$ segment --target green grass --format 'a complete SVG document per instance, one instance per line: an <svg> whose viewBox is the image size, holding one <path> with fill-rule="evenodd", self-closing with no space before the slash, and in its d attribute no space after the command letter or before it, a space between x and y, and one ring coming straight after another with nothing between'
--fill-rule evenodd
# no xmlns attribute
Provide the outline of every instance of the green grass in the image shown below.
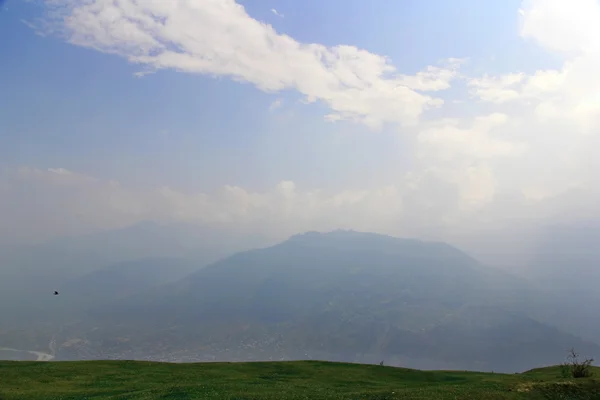
<svg viewBox="0 0 600 400"><path fill-rule="evenodd" d="M20 399L35 400L136 399L215 399L239 400L262 399L268 400L293 399L342 399L365 400L418 399L428 400L449 399L600 399L600 382L592 378L574 381L561 378L559 368L538 369L521 374L502 374L444 371L422 371L380 366L310 361L302 362L174 364L124 361L60 362L0 362L0 400Z"/></svg>

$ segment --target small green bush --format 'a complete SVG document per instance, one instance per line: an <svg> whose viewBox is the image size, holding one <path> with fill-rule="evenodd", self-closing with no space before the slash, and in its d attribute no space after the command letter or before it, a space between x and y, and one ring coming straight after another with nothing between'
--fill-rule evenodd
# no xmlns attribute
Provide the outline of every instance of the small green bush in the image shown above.
<svg viewBox="0 0 600 400"><path fill-rule="evenodd" d="M574 349L570 349L569 353L565 362L561 366L563 377L568 378L587 378L592 376L592 364L594 360L593 358L586 358L582 361L580 361L580 356Z"/></svg>

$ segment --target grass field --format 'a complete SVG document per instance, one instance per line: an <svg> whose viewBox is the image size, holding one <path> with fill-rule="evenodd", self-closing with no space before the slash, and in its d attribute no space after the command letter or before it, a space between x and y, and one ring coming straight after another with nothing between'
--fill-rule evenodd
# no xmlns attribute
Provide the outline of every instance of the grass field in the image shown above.
<svg viewBox="0 0 600 400"><path fill-rule="evenodd" d="M131 399L216 399L239 400L262 399L268 400L293 399L345 399L368 400L409 399L437 400L441 399L600 399L600 381L590 378L570 381L562 378L558 367L547 368L511 375L469 372L437 371L423 371L379 366L309 361L305 362L172 364L124 361L59 362L0 362L0 400L21 399L36 400Z"/></svg>

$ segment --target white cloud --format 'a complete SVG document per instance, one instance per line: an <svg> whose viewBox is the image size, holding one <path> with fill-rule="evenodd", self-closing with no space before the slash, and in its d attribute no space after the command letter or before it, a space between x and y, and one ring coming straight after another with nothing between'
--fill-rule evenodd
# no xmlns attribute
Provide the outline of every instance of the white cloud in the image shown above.
<svg viewBox="0 0 600 400"><path fill-rule="evenodd" d="M271 9L271 12L275 15L281 18L284 18L284 15L279 12L275 9L273 9L275 8Z"/></svg>
<svg viewBox="0 0 600 400"><path fill-rule="evenodd" d="M417 156L421 158L427 157L430 162L434 161L441 162L449 161L453 159L484 159L488 160L497 157L502 157L520 155L526 150L526 145L522 143L517 143L492 136L494 129L507 125L510 118L505 114L499 113L494 113L489 115L475 118L470 126L465 128L459 127L459 120L446 120L431 124L420 131L417 138L418 143Z"/></svg>
<svg viewBox="0 0 600 400"><path fill-rule="evenodd" d="M4 200L0 206L0 234L9 234L11 240L43 239L59 235L84 233L96 230L122 227L139 221L152 220L165 222L184 221L241 231L250 231L279 240L296 233L309 230L327 231L340 228L382 232L396 235L419 236L435 235L439 228L465 218L468 209L457 215L456 204L482 202L487 195L485 170L466 169L464 174L445 175L435 171L428 171L418 176L401 177L395 184L367 190L363 189L330 192L320 189L300 190L293 181L282 181L267 192L255 192L241 187L225 185L215 193L185 193L169 187L144 188L128 187L114 181L108 181L61 169L22 168L0 180L0 189ZM464 184L460 190L454 183L461 178Z"/></svg>
<svg viewBox="0 0 600 400"><path fill-rule="evenodd" d="M571 72L571 64L566 64L563 70L539 70L529 76L523 73L511 73L499 76L491 76L485 75L482 77L469 79L468 84L471 95L483 101L492 103L501 104L515 101L527 104L534 102L540 102L559 99L561 92L569 86L567 80Z"/></svg>
<svg viewBox="0 0 600 400"><path fill-rule="evenodd" d="M524 74L520 73L514 73L498 77L491 77L486 75L479 78L474 78L469 81L470 93L472 96L480 98L481 100L496 103L503 103L514 100L520 97L520 93L516 90L516 86L521 83L524 78Z"/></svg>
<svg viewBox="0 0 600 400"><path fill-rule="evenodd" d="M446 119L424 124L417 135L415 154L416 164L411 176L414 191L413 195L420 199L434 196L438 208L445 209L444 215L438 216L447 222L465 223L464 218L468 218L473 212L483 209L494 202L498 189L497 175L503 172L496 169L498 165L507 165L527 157L528 144L508 134L520 130L520 121L502 113L492 113L488 115L476 117L469 121L454 119ZM434 185L445 187L445 194L439 194Z"/></svg>
<svg viewBox="0 0 600 400"><path fill-rule="evenodd" d="M587 218L598 217L599 208L590 204L599 199L596 188L600 180L596 151L600 143L600 40L600 2L593 0L562 1L556 0L526 0L519 11L520 33L523 39L535 44L562 60L562 67L553 69L541 69L531 73L515 72L495 76L487 75L469 79L468 84L470 95L509 114L509 121L521 121L501 134L513 143L504 149L514 148L514 143L521 142L526 149L523 157L513 157L500 162L486 162L492 168L497 190L502 187L504 192L523 197L540 209L548 220L559 218ZM469 149L490 155L501 147L477 140L472 135L468 141L474 144ZM443 155L457 144L453 142L442 145L438 151Z"/></svg>
<svg viewBox="0 0 600 400"><path fill-rule="evenodd" d="M564 63L561 69L538 70L532 74L512 73L500 76L486 76L470 79L469 84L472 95L484 101L498 104L516 102L532 106L533 115L543 121L548 121L560 119L577 120L583 132L589 133L600 116L600 76L597 72L600 68L600 3L596 0L526 0L519 11L520 19L520 33L523 38L537 44L553 54L563 57Z"/></svg>
<svg viewBox="0 0 600 400"><path fill-rule="evenodd" d="M423 91L437 91L449 89L451 81L460 77L458 70L467 60L463 59L452 58L445 61L442 67L430 66L414 75L400 75L398 81L403 85L414 90Z"/></svg>
<svg viewBox="0 0 600 400"><path fill-rule="evenodd" d="M217 193L184 193L169 187L161 187L146 189L125 186L117 182L103 180L58 168L51 169L22 168L0 179L3 201L0 207L0 233L10 233L12 238L44 238L57 235L81 233L94 230L120 227L148 219L162 221L189 221L212 225L225 225L232 229L240 229L251 226L258 232L280 238L308 229L328 230L343 227L385 230L393 229L398 233L399 219L402 215L402 198L398 188L392 186L370 191L344 191L337 193L327 193L320 190L299 191L293 181L282 181L268 192L258 193L240 187L224 185Z"/></svg>
<svg viewBox="0 0 600 400"><path fill-rule="evenodd" d="M600 26L598 22L600 18L600 6L597 0L524 0L520 12L520 36L534 41L545 48L571 56L576 55L597 53L600 49Z"/></svg>
<svg viewBox="0 0 600 400"><path fill-rule="evenodd" d="M187 221L237 232L251 232L276 240L307 230L355 229L404 236L451 240L457 232L475 229L483 223L502 224L503 218L554 217L566 211L565 206L577 207L578 216L583 217L599 211L600 191L584 190L588 197L569 195L568 204L555 200L568 193L563 190L548 192L547 186L529 186L527 190L514 196L509 209L504 201L496 199L502 186L495 173L493 163L466 157L399 176L396 183L375 188L331 192L321 189L300 190L293 181L283 181L263 193L227 184L214 193L186 193L170 187L137 188L60 169L22 168L0 179L0 194L3 200L0 204L0 242L41 240L61 235L78 234L125 226L147 220L166 222ZM580 193L582 185L571 185L572 193ZM496 157L508 157L500 151Z"/></svg>
<svg viewBox="0 0 600 400"><path fill-rule="evenodd" d="M183 72L228 77L239 81L250 82L263 91L274 92L286 89L296 89L310 102L319 100L327 104L336 117L363 123L375 128L386 122L411 125L417 123L423 112L443 104L442 100L421 92L449 89L451 80L456 78L460 60L451 59L439 67L430 66L415 75L401 75L387 58L352 46L344 45L329 47L314 43L300 43L287 35L278 33L272 26L259 22L248 15L243 6L232 0L178 1L149 0L142 2L131 0L52 0L47 3L49 10L48 17L40 29L60 35L71 43L124 57L133 63L144 65L146 72L162 69L172 69Z"/></svg>

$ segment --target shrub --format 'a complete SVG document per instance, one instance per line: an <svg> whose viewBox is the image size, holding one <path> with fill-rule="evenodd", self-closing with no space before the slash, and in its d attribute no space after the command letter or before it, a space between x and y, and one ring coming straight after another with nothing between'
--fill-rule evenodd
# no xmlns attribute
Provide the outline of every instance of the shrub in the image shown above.
<svg viewBox="0 0 600 400"><path fill-rule="evenodd" d="M594 360L593 358L585 358L582 362L580 359L580 355L572 348L569 352L566 360L561 366L562 373L564 377L575 378L586 378L592 376L592 369L591 367Z"/></svg>

